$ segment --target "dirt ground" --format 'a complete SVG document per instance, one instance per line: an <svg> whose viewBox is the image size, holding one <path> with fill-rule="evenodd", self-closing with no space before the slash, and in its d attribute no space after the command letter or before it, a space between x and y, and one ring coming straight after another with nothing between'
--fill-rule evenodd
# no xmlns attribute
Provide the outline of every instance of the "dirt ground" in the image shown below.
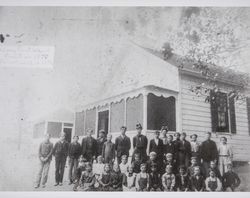
<svg viewBox="0 0 250 198"><path fill-rule="evenodd" d="M35 179L38 169L38 164L39 162L35 151L30 148L28 152L33 153L26 156L24 151L20 152L15 152L17 153L10 155L4 148L0 153L1 156L0 161L0 191L72 191L73 186L68 184L68 166L65 170L63 186L59 186L55 187L54 185L55 177L54 179L55 171L54 157L51 163L49 172L49 176L46 188L42 188L34 189L34 183ZM241 180L241 184L237 191L246 192L250 192L250 164L245 164L243 165L239 165L233 169L238 173Z"/></svg>

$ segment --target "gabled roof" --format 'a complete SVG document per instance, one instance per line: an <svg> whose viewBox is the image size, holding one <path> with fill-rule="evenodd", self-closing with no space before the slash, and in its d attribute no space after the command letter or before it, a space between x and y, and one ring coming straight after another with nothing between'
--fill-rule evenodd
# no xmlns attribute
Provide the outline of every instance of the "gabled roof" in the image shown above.
<svg viewBox="0 0 250 198"><path fill-rule="evenodd" d="M143 47L145 50L152 54L153 54L163 60L179 68L179 69L182 74L191 75L202 78L206 78L201 74L200 70L193 66L197 62L194 60L188 59L182 56L173 53L173 55L166 60L164 57L163 53L159 51L144 47ZM217 81L233 85L240 86L245 83L246 80L249 80L249 75L245 73L240 72L220 66L204 63L205 67L206 65L212 73L217 73L218 75L217 79L216 77L216 81Z"/></svg>

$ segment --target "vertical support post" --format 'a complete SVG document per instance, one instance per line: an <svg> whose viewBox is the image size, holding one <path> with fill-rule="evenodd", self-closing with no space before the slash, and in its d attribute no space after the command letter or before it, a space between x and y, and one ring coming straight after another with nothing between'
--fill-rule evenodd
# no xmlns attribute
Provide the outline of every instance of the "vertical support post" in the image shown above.
<svg viewBox="0 0 250 198"><path fill-rule="evenodd" d="M147 98L148 94L146 93L144 93L143 96L143 130L145 135L146 135L147 129L147 110L148 100L148 96Z"/></svg>
<svg viewBox="0 0 250 198"><path fill-rule="evenodd" d="M83 127L84 132L83 130L83 135L86 135L86 117L87 113L86 112L87 110L85 108L84 113L84 129Z"/></svg>
<svg viewBox="0 0 250 198"><path fill-rule="evenodd" d="M127 124L127 98L125 98L124 101L124 126L128 125Z"/></svg>
<svg viewBox="0 0 250 198"><path fill-rule="evenodd" d="M95 135L94 135L97 139L98 137L98 107L96 107L96 117L95 128L94 132L95 130Z"/></svg>

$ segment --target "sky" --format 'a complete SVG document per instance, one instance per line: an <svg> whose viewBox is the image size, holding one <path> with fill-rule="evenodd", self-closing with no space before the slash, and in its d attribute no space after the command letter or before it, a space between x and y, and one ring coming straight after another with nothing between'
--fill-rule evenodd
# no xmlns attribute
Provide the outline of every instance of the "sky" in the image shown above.
<svg viewBox="0 0 250 198"><path fill-rule="evenodd" d="M182 19L193 14L199 16L200 8L191 8L151 7L153 8L133 7L116 8L108 7L63 7L0 7L0 34L9 35L0 45L21 46L31 45L38 46L55 46L54 62L53 69L43 68L13 68L0 67L0 102L1 106L0 111L1 120L0 123L4 130L9 132L7 136L16 136L20 127L20 123L35 120L56 110L62 108L68 109L74 111L76 106L89 103L97 100L105 94L105 87L115 70L123 56L121 49L124 43L133 41L159 50L163 44L167 39L167 32L174 32L180 27ZM249 46L241 53L245 63L240 67L245 71L248 71L248 61ZM244 19L243 23L250 26L250 22L249 17L241 17ZM236 10L236 16L240 12L247 13L249 9L245 7L245 10Z"/></svg>

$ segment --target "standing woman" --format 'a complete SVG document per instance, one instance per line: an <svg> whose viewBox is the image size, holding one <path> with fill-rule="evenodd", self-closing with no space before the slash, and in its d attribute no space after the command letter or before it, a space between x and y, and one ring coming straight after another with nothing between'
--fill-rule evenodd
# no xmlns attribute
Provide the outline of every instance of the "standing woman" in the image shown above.
<svg viewBox="0 0 250 198"><path fill-rule="evenodd" d="M162 126L161 131L162 137L161 138L163 142L164 147L167 143L167 139L168 127L166 126Z"/></svg>

